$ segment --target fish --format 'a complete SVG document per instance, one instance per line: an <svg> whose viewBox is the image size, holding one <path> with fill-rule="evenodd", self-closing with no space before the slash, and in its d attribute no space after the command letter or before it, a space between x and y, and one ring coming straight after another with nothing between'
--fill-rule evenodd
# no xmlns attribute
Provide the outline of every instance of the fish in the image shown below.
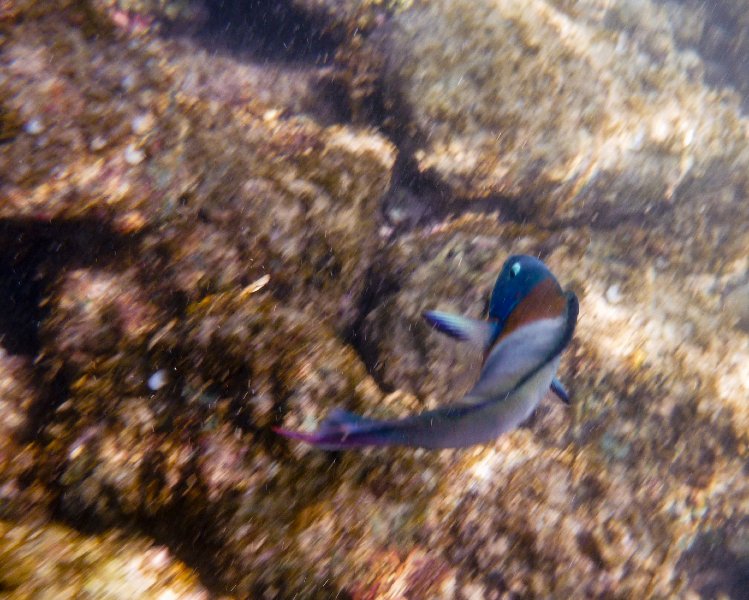
<svg viewBox="0 0 749 600"><path fill-rule="evenodd" d="M309 444L323 450L340 450L376 446L402 446L432 449L461 448L493 442L498 436L515 428L532 414L549 389L567 405L571 397L556 375L561 355L572 339L579 311L579 302L574 292L563 290L555 277L540 259L526 255L513 255L506 260L493 288L486 320L432 310L423 313L423 318L437 331L459 341L468 342L483 349L482 367L475 385L463 398L450 404L398 419L374 419L339 409L334 409L313 433L279 427L274 429L279 435Z"/></svg>

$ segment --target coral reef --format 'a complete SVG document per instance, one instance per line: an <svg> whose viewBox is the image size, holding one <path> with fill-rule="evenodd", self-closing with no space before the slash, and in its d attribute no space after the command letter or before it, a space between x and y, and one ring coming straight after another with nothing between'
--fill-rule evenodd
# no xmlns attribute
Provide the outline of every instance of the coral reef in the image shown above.
<svg viewBox="0 0 749 600"><path fill-rule="evenodd" d="M393 17L386 41L378 46L387 58L387 80L391 96L400 99L399 119L405 142L422 172L432 172L458 196L468 198L498 197L511 201L513 209L547 224L599 219L607 223L633 216L655 222L673 211L684 230L694 230L686 215L693 216L707 193L723 195L709 203L711 217L727 224L746 188L746 121L742 115L740 98L728 89L705 86L703 61L693 50L680 51L670 30L668 9L646 1L617 3L490 0L468 2L438 1L419 3Z"/></svg>
<svg viewBox="0 0 749 600"><path fill-rule="evenodd" d="M428 1L308 0L217 5L191 0L0 2L0 457L0 589L13 597L293 598L740 597L746 588L749 448L748 229L743 213L749 149L740 64L729 68L731 90L716 84L721 52L739 57L745 38L727 43L727 32L744 30L740 3L725 1L714 15L698 2ZM312 429L334 407L380 417L401 416L459 398L477 372L479 354L430 330L420 316L429 307L482 316L497 271L510 252L539 255L582 302L578 330L559 372L574 398L569 408L549 396L528 423L485 447L435 453L394 448L347 453L323 453L274 435L273 426ZM227 14L257 34L260 22L300 16L279 31L290 39L243 41L234 28L223 43L215 38ZM299 30L313 37L300 48Z"/></svg>

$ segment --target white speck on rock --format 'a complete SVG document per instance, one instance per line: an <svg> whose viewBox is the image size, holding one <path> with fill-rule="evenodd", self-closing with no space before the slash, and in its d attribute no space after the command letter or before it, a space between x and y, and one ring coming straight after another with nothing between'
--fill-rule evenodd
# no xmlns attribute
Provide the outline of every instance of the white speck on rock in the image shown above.
<svg viewBox="0 0 749 600"><path fill-rule="evenodd" d="M169 551L165 548L159 548L152 552L149 557L150 559L150 566L155 569L163 569L168 567L170 558Z"/></svg>
<svg viewBox="0 0 749 600"><path fill-rule="evenodd" d="M266 122L272 122L277 121L280 116L282 111L278 109L271 109L266 111L263 115L263 120Z"/></svg>
<svg viewBox="0 0 749 600"><path fill-rule="evenodd" d="M147 384L149 388L153 391L157 391L165 386L167 382L167 377L165 369L161 369L152 374L149 378Z"/></svg>
<svg viewBox="0 0 749 600"><path fill-rule="evenodd" d="M145 153L134 145L130 144L125 150L124 158L126 162L130 165L136 165L142 162L145 158Z"/></svg>
<svg viewBox="0 0 749 600"><path fill-rule="evenodd" d="M90 149L95 152L101 150L105 147L107 143L106 139L101 136L95 136L90 143Z"/></svg>
<svg viewBox="0 0 749 600"><path fill-rule="evenodd" d="M127 91L132 91L135 87L137 82L135 76L132 74L128 74L123 78L121 83L123 88Z"/></svg>
<svg viewBox="0 0 749 600"><path fill-rule="evenodd" d="M40 119L36 118L33 118L25 124L24 130L29 134L35 136L41 134L44 130L44 126Z"/></svg>
<svg viewBox="0 0 749 600"><path fill-rule="evenodd" d="M621 301L623 297L620 288L618 284L613 284L606 290L605 297L608 303L613 304L617 304Z"/></svg>
<svg viewBox="0 0 749 600"><path fill-rule="evenodd" d="M133 118L131 122L131 128L134 133L138 135L142 135L146 133L152 129L154 120L153 116L148 112L139 115Z"/></svg>
<svg viewBox="0 0 749 600"><path fill-rule="evenodd" d="M378 234L379 232L379 236L383 238L387 238L391 236L394 232L394 228L386 225L382 225L379 229Z"/></svg>

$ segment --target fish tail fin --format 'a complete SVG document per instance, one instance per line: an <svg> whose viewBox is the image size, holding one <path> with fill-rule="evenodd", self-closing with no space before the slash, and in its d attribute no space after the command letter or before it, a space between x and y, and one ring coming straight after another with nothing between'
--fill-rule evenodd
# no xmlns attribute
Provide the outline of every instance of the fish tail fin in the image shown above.
<svg viewBox="0 0 749 600"><path fill-rule="evenodd" d="M301 441L313 445L317 442L317 437L315 433L307 433L295 430L288 429L281 427L272 427L273 432L286 438Z"/></svg>
<svg viewBox="0 0 749 600"><path fill-rule="evenodd" d="M368 418L340 409L334 409L321 423L317 430L313 432L304 432L286 429L281 427L274 427L273 431L282 436L291 439L298 440L324 450L339 450L360 447L368 445L376 445L376 439L362 435L366 430L379 425L380 421Z"/></svg>

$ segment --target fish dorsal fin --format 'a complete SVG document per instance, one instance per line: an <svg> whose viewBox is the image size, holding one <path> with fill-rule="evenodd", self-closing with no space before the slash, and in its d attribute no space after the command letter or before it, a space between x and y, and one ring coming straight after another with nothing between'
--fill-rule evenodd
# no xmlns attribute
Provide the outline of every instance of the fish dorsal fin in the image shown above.
<svg viewBox="0 0 749 600"><path fill-rule="evenodd" d="M469 342L478 347L484 349L491 343L495 335L496 325L493 321L485 321L459 315L438 311L428 311L423 314L424 319L438 331L456 340Z"/></svg>

